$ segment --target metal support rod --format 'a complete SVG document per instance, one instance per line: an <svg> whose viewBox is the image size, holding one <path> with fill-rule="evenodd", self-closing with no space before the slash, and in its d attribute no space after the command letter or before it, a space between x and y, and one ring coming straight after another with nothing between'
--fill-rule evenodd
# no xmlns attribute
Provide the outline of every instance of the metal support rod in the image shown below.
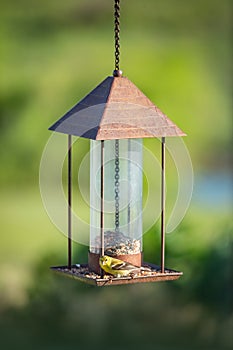
<svg viewBox="0 0 233 350"><path fill-rule="evenodd" d="M131 157L131 141L132 140L128 139L128 204L127 213L128 233L129 237L130 235L130 229L131 211L130 205L131 197L131 190L130 192L131 186L131 165L130 161Z"/></svg>
<svg viewBox="0 0 233 350"><path fill-rule="evenodd" d="M101 194L101 207L100 220L101 238L101 256L105 255L104 254L104 141L101 141L101 186L100 190Z"/></svg>
<svg viewBox="0 0 233 350"><path fill-rule="evenodd" d="M161 177L161 273L164 273L165 269L165 137L162 137L162 142L161 147L162 145L161 152L161 164L162 168Z"/></svg>
<svg viewBox="0 0 233 350"><path fill-rule="evenodd" d="M119 182L120 176L120 172L119 163L120 165L119 156L119 141L117 138L115 141L115 182L115 232L119 232L120 220L120 208L119 203L120 195L119 197L120 191L120 186L119 188L120 183Z"/></svg>
<svg viewBox="0 0 233 350"><path fill-rule="evenodd" d="M72 263L72 223L71 218L72 210L71 205L72 207L72 136L70 135L68 135L68 268L71 269Z"/></svg>
<svg viewBox="0 0 233 350"><path fill-rule="evenodd" d="M101 256L104 256L104 249L105 251L104 242L104 142L105 141L101 140L101 179L100 183L101 182L100 186L101 186L100 190L101 198L101 204L100 221L101 239ZM104 275L104 272L100 267L100 273L102 279Z"/></svg>

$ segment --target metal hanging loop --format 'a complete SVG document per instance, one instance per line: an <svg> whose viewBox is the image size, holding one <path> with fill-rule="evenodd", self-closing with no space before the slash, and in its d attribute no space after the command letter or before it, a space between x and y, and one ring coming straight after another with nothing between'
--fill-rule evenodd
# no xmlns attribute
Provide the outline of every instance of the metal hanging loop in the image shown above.
<svg viewBox="0 0 233 350"><path fill-rule="evenodd" d="M122 72L120 69L120 0L115 0L114 11L115 9L114 16L115 30L114 28L115 36L115 69L113 72L113 76L118 77L122 76Z"/></svg>

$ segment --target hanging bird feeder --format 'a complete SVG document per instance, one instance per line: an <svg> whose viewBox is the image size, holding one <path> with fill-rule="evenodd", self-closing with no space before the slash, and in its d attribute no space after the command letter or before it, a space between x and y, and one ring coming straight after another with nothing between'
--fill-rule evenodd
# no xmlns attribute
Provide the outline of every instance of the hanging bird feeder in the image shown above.
<svg viewBox="0 0 233 350"><path fill-rule="evenodd" d="M119 66L120 49L119 36L120 0L115 0L115 69L112 76L108 77L53 125L50 130L68 135L68 266L51 267L55 271L87 283L99 286L145 282L151 282L178 279L183 273L165 268L165 137L178 137L186 135L138 89L130 80L123 76ZM142 255L142 196L143 192L142 183L143 172L142 155L144 138L161 138L161 179L157 179L161 182L161 262L159 266L143 262ZM71 199L72 187L72 136L90 139L90 242L88 260L87 264L81 265L72 263L72 226L71 219L72 203ZM123 265L132 270L128 273L124 273Z"/></svg>

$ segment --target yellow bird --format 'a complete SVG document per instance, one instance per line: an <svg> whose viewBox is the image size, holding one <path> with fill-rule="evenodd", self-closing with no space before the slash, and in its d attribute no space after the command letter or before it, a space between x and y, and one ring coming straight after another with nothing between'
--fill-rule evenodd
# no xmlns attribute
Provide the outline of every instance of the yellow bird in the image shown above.
<svg viewBox="0 0 233 350"><path fill-rule="evenodd" d="M141 267L137 267L129 263L122 261L122 260L110 257L110 256L105 255L101 257L100 256L99 262L100 266L105 272L110 274L118 278L121 277L133 276L133 275L137 274L141 271L152 271L148 268Z"/></svg>

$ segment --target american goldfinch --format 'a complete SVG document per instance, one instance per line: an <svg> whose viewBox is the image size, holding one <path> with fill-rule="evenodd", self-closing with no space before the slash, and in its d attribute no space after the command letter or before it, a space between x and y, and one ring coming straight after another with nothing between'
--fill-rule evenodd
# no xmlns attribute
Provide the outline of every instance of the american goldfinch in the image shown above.
<svg viewBox="0 0 233 350"><path fill-rule="evenodd" d="M138 273L141 271L152 271L148 268L141 267L137 267L129 263L122 261L122 260L110 257L110 256L105 255L101 257L100 256L99 263L101 268L106 272L118 278L121 277L133 276L133 275Z"/></svg>

